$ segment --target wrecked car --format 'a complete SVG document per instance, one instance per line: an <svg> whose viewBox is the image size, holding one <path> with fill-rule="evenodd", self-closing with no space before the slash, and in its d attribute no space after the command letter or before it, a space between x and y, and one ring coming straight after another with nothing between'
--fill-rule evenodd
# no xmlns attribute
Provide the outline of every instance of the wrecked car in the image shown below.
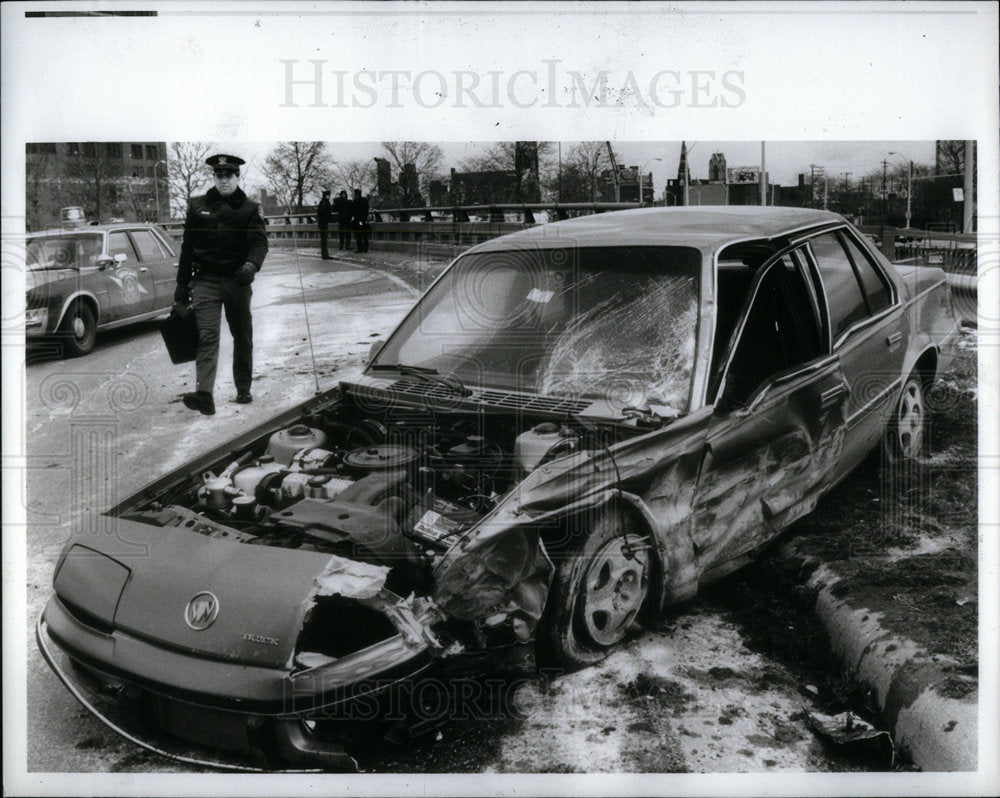
<svg viewBox="0 0 1000 798"><path fill-rule="evenodd" d="M923 448L927 388L949 362L950 342L958 331L944 274L936 268L895 268L838 214L808 209L705 207L625 211L545 225L474 246L448 267L354 377L161 478L110 510L114 535L79 534L67 543L54 574L54 593L36 627L46 660L78 699L113 728L144 746L190 761L245 768L350 769L355 721L383 717L390 698L426 677L455 674L484 661L572 669L598 661L623 638L705 584L745 564L784 528L806 513L880 442L893 458L913 458Z"/></svg>

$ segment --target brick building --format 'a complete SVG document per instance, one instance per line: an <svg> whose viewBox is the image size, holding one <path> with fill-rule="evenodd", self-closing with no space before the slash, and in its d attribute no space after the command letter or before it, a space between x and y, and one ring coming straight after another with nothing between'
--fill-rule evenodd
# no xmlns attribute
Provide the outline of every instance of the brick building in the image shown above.
<svg viewBox="0 0 1000 798"><path fill-rule="evenodd" d="M115 219L150 221L167 218L169 214L169 192L166 142L51 142L26 144L26 224L29 229L40 229L58 224L60 207L82 206L88 220L107 222Z"/></svg>

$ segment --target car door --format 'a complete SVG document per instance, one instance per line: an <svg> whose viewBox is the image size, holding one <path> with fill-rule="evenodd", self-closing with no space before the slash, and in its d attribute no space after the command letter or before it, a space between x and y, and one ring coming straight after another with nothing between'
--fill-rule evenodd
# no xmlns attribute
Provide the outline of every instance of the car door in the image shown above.
<svg viewBox="0 0 1000 798"><path fill-rule="evenodd" d="M167 309L171 307L176 286L177 261L166 242L151 229L139 229L129 231L141 263L140 270L146 268L152 276L154 287L154 309Z"/></svg>
<svg viewBox="0 0 1000 798"><path fill-rule="evenodd" d="M719 359L720 373L713 382L715 412L710 420L695 493L692 537L703 578L709 579L738 567L748 556L792 521L811 510L839 463L849 391L838 356L831 353L816 289L815 274L801 249L785 252L759 269L724 357Z"/></svg>
<svg viewBox="0 0 1000 798"><path fill-rule="evenodd" d="M113 258L119 255L125 255L124 260L113 262L104 269L105 280L108 290L108 306L101 309L101 323L120 321L151 311L153 307L155 289L152 274L147 267L143 266L135 248L126 230L115 230L108 233L108 254Z"/></svg>
<svg viewBox="0 0 1000 798"><path fill-rule="evenodd" d="M823 288L830 319L833 351L838 355L851 391L846 422L844 452L841 473L845 473L858 464L880 439L884 422L901 385L901 371L910 333L902 318L903 312L893 285L847 229L839 229L813 237L808 242Z"/></svg>

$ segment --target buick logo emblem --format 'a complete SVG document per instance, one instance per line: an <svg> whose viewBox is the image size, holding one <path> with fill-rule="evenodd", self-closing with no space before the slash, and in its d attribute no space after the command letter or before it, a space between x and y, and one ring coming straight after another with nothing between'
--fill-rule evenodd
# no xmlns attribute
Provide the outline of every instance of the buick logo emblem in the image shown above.
<svg viewBox="0 0 1000 798"><path fill-rule="evenodd" d="M206 591L194 596L188 603L185 610L185 621L189 627L197 631L207 629L216 619L219 609L219 601L213 593Z"/></svg>

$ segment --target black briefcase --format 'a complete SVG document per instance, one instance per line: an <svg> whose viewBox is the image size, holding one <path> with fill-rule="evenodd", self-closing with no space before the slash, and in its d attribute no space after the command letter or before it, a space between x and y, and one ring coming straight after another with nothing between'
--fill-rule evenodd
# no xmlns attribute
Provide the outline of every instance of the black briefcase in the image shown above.
<svg viewBox="0 0 1000 798"><path fill-rule="evenodd" d="M193 361L196 357L198 344L198 331L192 306L175 304L168 318L161 323L160 330L172 363L179 364Z"/></svg>

